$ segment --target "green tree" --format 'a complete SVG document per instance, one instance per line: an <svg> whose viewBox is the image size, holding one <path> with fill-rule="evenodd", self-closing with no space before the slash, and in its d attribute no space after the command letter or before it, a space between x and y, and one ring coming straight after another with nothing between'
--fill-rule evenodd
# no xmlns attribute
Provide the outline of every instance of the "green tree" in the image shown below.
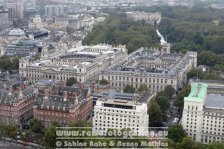
<svg viewBox="0 0 224 149"><path fill-rule="evenodd" d="M47 129L44 136L44 142L46 147L49 148L54 148L56 144L56 127L52 126L48 128Z"/></svg>
<svg viewBox="0 0 224 149"><path fill-rule="evenodd" d="M18 127L17 127L13 125L4 125L4 128L6 137L10 138L14 140L16 140L17 132L19 131Z"/></svg>
<svg viewBox="0 0 224 149"><path fill-rule="evenodd" d="M92 127L92 124L89 122L81 120L77 121L76 121L69 124L70 127Z"/></svg>
<svg viewBox="0 0 224 149"><path fill-rule="evenodd" d="M68 79L66 83L66 86L71 86L77 83L77 80L73 77L72 77Z"/></svg>
<svg viewBox="0 0 224 149"><path fill-rule="evenodd" d="M214 142L208 145L208 149L223 149L224 147L224 141L223 141L219 143L218 142Z"/></svg>
<svg viewBox="0 0 224 149"><path fill-rule="evenodd" d="M168 138L173 140L175 143L180 142L182 142L183 138L186 137L186 134L182 126L183 125L178 124L171 126L168 130Z"/></svg>
<svg viewBox="0 0 224 149"><path fill-rule="evenodd" d="M195 77L199 77L197 78L202 79L204 74L203 73L201 69L197 69L193 68L195 69L190 70L187 74L188 79Z"/></svg>
<svg viewBox="0 0 224 149"><path fill-rule="evenodd" d="M124 87L123 92L126 93L135 93L135 88L132 86L128 84Z"/></svg>
<svg viewBox="0 0 224 149"><path fill-rule="evenodd" d="M147 92L149 90L146 84L141 84L138 89L138 92L142 93L143 92Z"/></svg>
<svg viewBox="0 0 224 149"><path fill-rule="evenodd" d="M174 90L173 86L169 85L167 85L164 90L166 90L164 91L168 94L169 98L172 97L172 96L175 92L175 88Z"/></svg>
<svg viewBox="0 0 224 149"><path fill-rule="evenodd" d="M186 138L183 138L181 143L177 143L176 148L177 149L199 149L199 147L197 143L195 141L188 137L184 137Z"/></svg>
<svg viewBox="0 0 224 149"><path fill-rule="evenodd" d="M40 120L36 118L32 118L30 121L30 128L32 132L37 133L42 132L43 128L42 130L43 126L41 120Z"/></svg>
<svg viewBox="0 0 224 149"><path fill-rule="evenodd" d="M99 81L100 85L107 85L111 83L107 81L108 80L103 79Z"/></svg>
<svg viewBox="0 0 224 149"><path fill-rule="evenodd" d="M162 112L159 105L156 103L152 103L149 107L148 111L149 117L149 126L152 127L158 127L162 126L163 116Z"/></svg>
<svg viewBox="0 0 224 149"><path fill-rule="evenodd" d="M169 104L168 98L164 96L158 96L156 99L156 103L158 103L163 113L167 113L166 112L169 108L170 105Z"/></svg>
<svg viewBox="0 0 224 149"><path fill-rule="evenodd" d="M191 90L191 87L189 86L187 86L183 88L177 95L174 99L174 105L180 109L183 109L184 103L184 97L187 97L189 94Z"/></svg>

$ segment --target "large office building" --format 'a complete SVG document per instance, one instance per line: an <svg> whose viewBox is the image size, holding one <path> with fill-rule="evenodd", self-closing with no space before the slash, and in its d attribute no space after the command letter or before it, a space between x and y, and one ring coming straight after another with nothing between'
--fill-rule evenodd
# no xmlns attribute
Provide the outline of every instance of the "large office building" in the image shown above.
<svg viewBox="0 0 224 149"><path fill-rule="evenodd" d="M95 77L98 79L98 75L100 71L107 68L113 64L118 62L122 59L125 59L127 56L127 50L125 46L114 47L107 45L97 45L93 46L83 46L65 51L65 54L53 59L41 60L36 61L32 61L28 58L24 58L20 60L19 68L20 76L24 76L33 81L38 80L44 79L57 80L66 80L72 77L76 78L78 82L84 82L91 79Z"/></svg>
<svg viewBox="0 0 224 149"><path fill-rule="evenodd" d="M141 49L129 55L129 57L120 61L120 62L113 65L107 69L102 71L100 75L99 79L105 79L109 81L112 86L122 89L128 84L132 85L133 87L138 88L142 84L146 84L151 92L155 92L162 91L168 85L172 85L176 90L183 87L182 86L186 83L187 79L187 72L193 68L197 66L197 52L193 52L189 51L185 54L169 53L162 52L158 50L148 49Z"/></svg>
<svg viewBox="0 0 224 149"><path fill-rule="evenodd" d="M12 23L9 19L9 14L8 10L5 9L0 7L0 20L2 20L0 23L0 30L2 30L8 28L12 25Z"/></svg>
<svg viewBox="0 0 224 149"><path fill-rule="evenodd" d="M64 6L62 5L46 5L45 8L45 16L51 17L55 16L59 16L57 15L64 13Z"/></svg>
<svg viewBox="0 0 224 149"><path fill-rule="evenodd" d="M148 122L147 105L146 103L142 103L134 101L135 100L116 99L108 98L110 99L103 98L98 100L97 100L96 104L94 108L93 127L93 131L104 134L107 132L108 128L113 129L121 130L125 128L130 128L134 134L141 136L147 136L148 134Z"/></svg>
<svg viewBox="0 0 224 149"><path fill-rule="evenodd" d="M210 143L214 141L223 141L224 139L224 95L223 97L224 89L224 85L222 84L217 84L192 82L191 85L191 91L189 95L189 96L184 98L184 108L183 110L181 123L182 123L184 129L188 135L190 137L194 139L199 142L207 144L208 143Z"/></svg>

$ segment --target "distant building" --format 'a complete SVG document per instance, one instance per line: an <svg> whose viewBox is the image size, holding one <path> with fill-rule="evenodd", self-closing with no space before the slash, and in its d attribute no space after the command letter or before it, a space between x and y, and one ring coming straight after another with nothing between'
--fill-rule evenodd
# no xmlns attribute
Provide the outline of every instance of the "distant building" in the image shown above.
<svg viewBox="0 0 224 149"><path fill-rule="evenodd" d="M0 30L6 29L10 27L12 24L12 23L9 19L9 14L8 10L1 8L0 9L0 21L1 19L0 26Z"/></svg>
<svg viewBox="0 0 224 149"><path fill-rule="evenodd" d="M136 135L143 136L147 136L148 134L148 123L147 104L145 103L139 103L135 101L129 100L119 99L119 96L117 99L109 98L103 98L99 100L98 99L94 108L93 127L93 131L106 133L109 127L111 129L116 129L120 130L126 128L130 128Z"/></svg>
<svg viewBox="0 0 224 149"><path fill-rule="evenodd" d="M0 85L0 123L11 124L16 125L22 127L23 124L33 116L33 103L36 97L38 92L36 88L32 86L28 86L27 84L22 83L18 86L12 86L10 82L9 84L6 82L1 82Z"/></svg>
<svg viewBox="0 0 224 149"><path fill-rule="evenodd" d="M11 36L25 36L26 35L24 31L23 30L18 28L15 28L11 30L10 31L8 35Z"/></svg>
<svg viewBox="0 0 224 149"><path fill-rule="evenodd" d="M29 29L37 29L40 30L38 29L43 29L43 23L41 17L38 15L33 16L35 17L30 18L28 26Z"/></svg>
<svg viewBox="0 0 224 149"><path fill-rule="evenodd" d="M58 16L59 14L63 14L64 13L64 9L63 5L46 5L45 8L45 16L49 17Z"/></svg>
<svg viewBox="0 0 224 149"><path fill-rule="evenodd" d="M216 83L210 83L192 82L191 85L191 91L187 98L186 96L184 99L184 107L182 115L182 119L181 123L188 136L199 142L207 144L215 141L219 142L224 140L224 95L223 97L224 91L224 84Z"/></svg>
<svg viewBox="0 0 224 149"><path fill-rule="evenodd" d="M161 19L161 13L156 12L156 13L139 12L138 12L137 11L135 12L128 12L126 13L128 18L134 19L135 21L144 20L146 23L154 25L158 25L160 23Z"/></svg>
<svg viewBox="0 0 224 149"><path fill-rule="evenodd" d="M68 87L57 85L52 85L54 86L49 86L43 90L39 90L39 93L37 99L35 100L33 108L34 112L34 117L41 120L45 127L49 127L51 126L53 122L57 122L63 126L67 126L71 123L79 120L83 120L85 121L89 120L92 114L92 99L91 92L89 88L80 86L78 87Z"/></svg>
<svg viewBox="0 0 224 149"><path fill-rule="evenodd" d="M3 55L12 56L17 56L24 57L33 55L38 54L38 47L36 46L36 42L35 42L32 40L22 40L14 44L10 44L6 46L3 53L5 54Z"/></svg>
<svg viewBox="0 0 224 149"><path fill-rule="evenodd" d="M23 19L24 15L24 5L23 3L19 3L18 1L17 6L17 11L16 9L16 5L15 1L11 2L6 3L6 8L8 9L9 13L9 17L11 20L16 19Z"/></svg>

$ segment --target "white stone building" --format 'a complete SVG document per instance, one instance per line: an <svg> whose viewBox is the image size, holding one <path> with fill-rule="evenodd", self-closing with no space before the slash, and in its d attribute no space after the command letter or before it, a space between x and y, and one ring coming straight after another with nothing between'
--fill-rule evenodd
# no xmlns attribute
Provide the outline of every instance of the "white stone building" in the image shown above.
<svg viewBox="0 0 224 149"><path fill-rule="evenodd" d="M182 123L184 129L188 135L190 137L194 139L198 142L205 143L205 144L210 143L214 141L223 141L224 139L224 95L223 97L224 89L224 85L222 84L217 84L197 83L191 83L191 91L189 95L189 96L184 98L184 108L183 110L181 123Z"/></svg>
<svg viewBox="0 0 224 149"><path fill-rule="evenodd" d="M161 13L155 12L157 13L153 13L141 12L135 11L137 12L128 12L126 13L128 18L134 19L136 21L141 20L145 20L146 23L154 25L156 24L157 26L161 21Z"/></svg>
<svg viewBox="0 0 224 149"><path fill-rule="evenodd" d="M43 29L44 26L41 18L39 15L38 15L34 16L34 17L30 19L28 26L29 29Z"/></svg>
<svg viewBox="0 0 224 149"><path fill-rule="evenodd" d="M134 134L141 136L147 136L148 134L148 119L147 108L147 104L143 103L139 103L134 101L121 99L100 99L102 100L97 100L96 104L94 108L93 127L93 131L97 132L101 134L105 134L106 133L108 129L114 129L121 130L127 128L127 129L131 129Z"/></svg>
<svg viewBox="0 0 224 149"><path fill-rule="evenodd" d="M78 82L84 82L88 80L98 76L99 72L107 68L113 64L127 57L127 50L125 46L114 47L107 45L96 45L94 46L83 46L66 51L67 53L58 57L53 59L33 61L27 58L24 58L20 60L19 68L19 72L21 76L27 77L29 79L33 81L42 79L57 80L66 80L72 77L76 78Z"/></svg>
<svg viewBox="0 0 224 149"><path fill-rule="evenodd" d="M168 53L164 53L160 51L156 50L148 49L141 49L129 55L130 56L126 59L121 60L118 64L115 64L107 69L102 71L99 78L100 80L105 79L109 81L112 86L122 89L128 84L138 89L141 84L146 84L151 92L155 92L162 91L168 85L172 85L176 90L183 87L182 86L186 83L187 79L187 72L193 68L197 66L197 52L192 52L190 51L185 54Z"/></svg>

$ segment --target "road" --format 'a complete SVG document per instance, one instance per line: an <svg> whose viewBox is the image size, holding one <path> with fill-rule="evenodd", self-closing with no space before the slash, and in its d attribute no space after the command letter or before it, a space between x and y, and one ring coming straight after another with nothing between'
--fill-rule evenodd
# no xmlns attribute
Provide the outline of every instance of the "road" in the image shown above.
<svg viewBox="0 0 224 149"><path fill-rule="evenodd" d="M32 149L32 147L21 145L20 144L12 143L5 141L0 141L0 149Z"/></svg>
<svg viewBox="0 0 224 149"><path fill-rule="evenodd" d="M166 127L170 127L172 124L172 122L176 116L177 117L179 118L177 115L178 110L177 109L173 104L173 99L171 99L170 101L169 99L170 107L172 112L171 112L170 116L166 122L166 124L167 122Z"/></svg>

